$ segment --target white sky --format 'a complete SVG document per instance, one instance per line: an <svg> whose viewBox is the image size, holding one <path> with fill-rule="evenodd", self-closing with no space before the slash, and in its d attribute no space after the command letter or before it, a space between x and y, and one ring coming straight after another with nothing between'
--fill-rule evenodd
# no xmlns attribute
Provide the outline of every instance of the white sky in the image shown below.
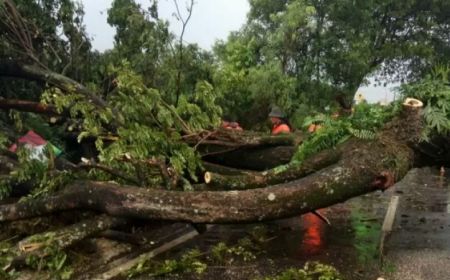
<svg viewBox="0 0 450 280"><path fill-rule="evenodd" d="M239 30L246 20L246 16L249 10L249 5L247 0L195 0L195 4L192 16L185 31L184 40L189 43L197 43L200 47L210 50L216 40L220 39L225 40L230 31L234 31ZM111 5L112 0L79 0L83 3L85 12L85 22L88 34L93 38L92 44L94 48L100 51L112 48L113 46L114 29L107 24L107 10ZM359 90L369 102L387 101L391 101L394 96L392 90L393 84L386 87L375 87L370 85L360 88ZM170 24L170 30L177 35L181 33L181 23L177 21L173 15L175 8L173 0L159 0L159 14L160 18L169 20ZM188 0L178 0L181 13L187 15L186 7ZM149 0L135 0L144 7L148 7Z"/></svg>
<svg viewBox="0 0 450 280"><path fill-rule="evenodd" d="M245 22L247 13L249 10L249 5L247 0L195 0L195 4L192 15L185 32L184 39L186 42L199 44L199 46L205 49L210 49L217 39L226 39L230 31L238 30ZM84 6L85 12L85 21L88 33L93 39L93 47L98 50L102 51L113 47L114 30L107 23L107 9L110 8L112 0L81 0ZM175 6L173 0L159 0L159 17L170 21L170 30L176 34L181 34L181 23L176 20L172 15L175 11ZM178 0L180 10L183 15L187 15L186 8L187 0ZM142 0L136 0L144 7L148 7L150 1Z"/></svg>

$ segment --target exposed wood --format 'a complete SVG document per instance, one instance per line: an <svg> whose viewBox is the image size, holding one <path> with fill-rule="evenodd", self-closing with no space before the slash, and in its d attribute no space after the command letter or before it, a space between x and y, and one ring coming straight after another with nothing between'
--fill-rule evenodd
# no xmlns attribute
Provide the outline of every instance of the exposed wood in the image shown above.
<svg viewBox="0 0 450 280"><path fill-rule="evenodd" d="M392 231L393 221L394 223L395 216L399 201L399 196L392 196L390 202L382 227L382 231L387 232L388 232Z"/></svg>
<svg viewBox="0 0 450 280"><path fill-rule="evenodd" d="M403 109L395 119L387 124L384 129L384 134L399 141L409 145L413 148L417 148L418 145L421 141L422 132L423 128L423 123L422 108L420 105L423 103L419 100L410 98L407 98L403 104Z"/></svg>

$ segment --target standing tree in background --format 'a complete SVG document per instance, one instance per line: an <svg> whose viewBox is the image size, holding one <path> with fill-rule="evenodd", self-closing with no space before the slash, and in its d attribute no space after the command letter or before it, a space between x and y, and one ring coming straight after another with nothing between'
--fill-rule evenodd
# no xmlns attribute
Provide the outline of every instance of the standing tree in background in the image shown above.
<svg viewBox="0 0 450 280"><path fill-rule="evenodd" d="M127 60L134 71L144 77L144 81L147 86L155 88L161 91L167 103L177 105L181 95L186 95L192 97L199 81L211 82L213 70L212 54L201 49L195 44L183 44L183 34L177 39L168 31L168 22L159 18L157 10L157 1L153 1L146 10L133 0L114 0L108 12L108 23L116 29L115 42L115 47L103 55L103 63L105 68L108 64L117 66L121 64L123 60ZM184 19L179 12L177 16L182 21L184 31L189 20L189 16ZM188 9L189 14L193 11L191 5Z"/></svg>
<svg viewBox="0 0 450 280"><path fill-rule="evenodd" d="M368 77L375 75L379 81L395 81L414 80L421 77L434 64L440 62L448 62L450 49L448 32L450 7L450 2L441 0L424 2L416 0L401 1L381 0L376 1L324 0L287 0L283 1L251 0L247 24L238 32L232 35L224 46L215 48L220 61L220 68L225 71L230 64L241 65L244 72L261 65L278 64L285 76L295 79L295 88L299 99L295 100L294 108L284 108L292 112L300 109L300 103L312 108L322 108L337 96L343 96L349 103L357 89L366 83ZM227 92L233 91L229 83L224 83L219 80L217 86L225 94L224 98L231 102ZM236 60L241 46L249 53ZM258 102L258 98L254 97L249 102Z"/></svg>
<svg viewBox="0 0 450 280"><path fill-rule="evenodd" d="M21 1L3 0L0 4L0 59L12 59L36 64L44 68L53 70L84 83L90 83L96 80L96 65L98 53L92 52L90 40L87 36L83 21L84 12L81 4L68 0ZM3 94L7 97L38 99L42 85L25 84L19 81L1 79L0 85L3 89Z"/></svg>
<svg viewBox="0 0 450 280"><path fill-rule="evenodd" d="M116 29L115 42L114 48L107 54L109 62L118 65L125 59L130 62L136 72L144 76L146 85L153 87L158 87L158 71L168 51L170 41L173 39L168 30L168 23L158 18L157 2L152 0L149 9L144 9L133 0L114 0L110 9L108 9L108 23Z"/></svg>
<svg viewBox="0 0 450 280"><path fill-rule="evenodd" d="M182 29L179 37L178 44L178 64L176 84L176 95L175 106L178 106L180 94L181 94L181 80L183 61L183 39L186 29L188 23L192 15L193 8L194 4L194 0L190 0L189 6L186 7L187 13L186 17L183 17L180 10L177 0L174 0L174 4L176 8L176 13L174 13L175 18L179 21L180 21L182 25Z"/></svg>

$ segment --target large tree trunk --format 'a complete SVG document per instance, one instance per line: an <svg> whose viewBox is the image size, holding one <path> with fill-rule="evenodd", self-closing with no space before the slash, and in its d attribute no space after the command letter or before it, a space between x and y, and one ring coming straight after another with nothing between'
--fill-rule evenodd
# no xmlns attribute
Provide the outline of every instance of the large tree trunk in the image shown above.
<svg viewBox="0 0 450 280"><path fill-rule="evenodd" d="M289 146L274 146L246 147L228 151L224 149L220 152L203 156L204 160L214 163L236 168L260 171L269 169L284 164L289 163L297 148L295 145Z"/></svg>
<svg viewBox="0 0 450 280"><path fill-rule="evenodd" d="M315 209L326 207L383 187L385 182L389 181L389 174L395 174L396 179L402 178L409 168L412 161L413 153L410 147L389 141L395 147L387 146L384 141L374 142L350 141L345 144L344 157L338 162L304 178L286 183L259 189L236 191L223 191L181 192L147 189L104 182L81 182L68 187L64 192L49 197L39 198L10 205L0 205L0 222L27 218L64 210L89 209L106 213L113 216L182 221L197 223L233 223L269 220L288 217L309 212Z"/></svg>
<svg viewBox="0 0 450 280"><path fill-rule="evenodd" d="M242 169L263 170L282 164L289 162L297 145L302 142L304 136L300 133L296 133L273 136L249 131L238 131L223 129L219 129L211 132L206 132L201 134L187 135L183 137L184 141L195 147L206 161L223 165Z"/></svg>
<svg viewBox="0 0 450 280"><path fill-rule="evenodd" d="M391 122L375 141L350 140L340 146L341 156L337 162L303 178L289 182L258 189L235 191L214 191L182 192L147 189L104 182L84 182L73 184L61 192L53 195L19 202L15 204L0 206L0 221L8 221L27 218L64 210L87 209L106 213L113 216L182 221L197 223L230 223L268 220L288 217L309 212L315 209L322 208L374 190L387 187L393 183L394 179L400 179L408 170L413 159L411 145L416 143L421 131L420 111L407 102L405 112L397 119ZM246 134L221 133L219 137L210 133L201 139L196 136L196 146L222 143L223 134L236 140L232 147L240 147L241 143L257 146L262 144L271 147L281 142L289 145L293 144L291 136L279 137L249 137L245 138ZM5 71L5 63L0 63L0 75L11 72L40 79L44 78L51 83L61 87L68 91L73 90L91 97L89 93L69 79L50 73L39 71L29 66L9 65ZM266 185L293 179L296 172L304 172L299 170L289 170L280 181L276 173L264 178ZM184 138L189 141L189 137Z"/></svg>
<svg viewBox="0 0 450 280"><path fill-rule="evenodd" d="M304 177L337 162L341 155L341 151L336 149L334 150L326 150L321 152L315 156L306 160L300 164L295 164L295 163L282 166L263 172L248 172L241 174L234 174L226 175L209 171L204 174L204 182L214 188L232 190L258 188L276 184L283 183Z"/></svg>

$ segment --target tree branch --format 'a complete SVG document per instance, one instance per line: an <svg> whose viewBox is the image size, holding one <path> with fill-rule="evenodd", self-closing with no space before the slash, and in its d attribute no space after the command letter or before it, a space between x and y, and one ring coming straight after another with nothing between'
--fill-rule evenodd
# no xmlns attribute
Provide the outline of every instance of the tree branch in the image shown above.
<svg viewBox="0 0 450 280"><path fill-rule="evenodd" d="M29 112L51 116L59 116L60 114L54 106L42 103L30 101L13 99L4 99L0 98L0 110L15 110L20 111Z"/></svg>

